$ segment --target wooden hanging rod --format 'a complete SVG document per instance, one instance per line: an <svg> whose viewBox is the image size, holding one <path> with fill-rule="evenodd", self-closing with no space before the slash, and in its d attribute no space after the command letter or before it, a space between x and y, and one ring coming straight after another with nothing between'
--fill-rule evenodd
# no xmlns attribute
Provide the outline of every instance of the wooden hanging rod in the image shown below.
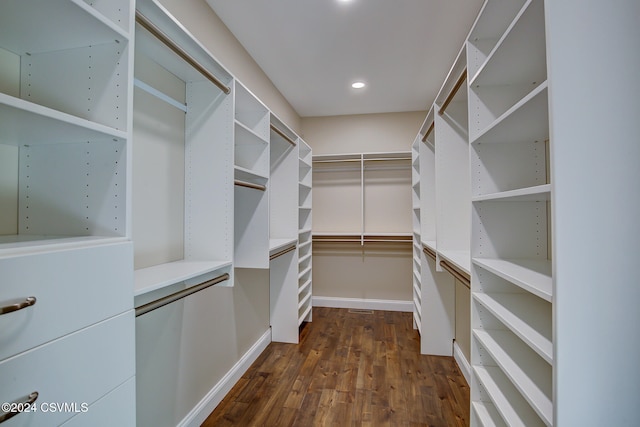
<svg viewBox="0 0 640 427"><path fill-rule="evenodd" d="M435 122L432 122L430 126L426 132L422 139L422 142L426 142L427 139L430 134L433 130L434 128Z"/></svg>
<svg viewBox="0 0 640 427"><path fill-rule="evenodd" d="M219 79L209 71L193 57L178 45L167 35L140 12L137 9L135 18L137 23L139 24L160 41L215 85L226 94L230 93L231 89L227 86Z"/></svg>
<svg viewBox="0 0 640 427"><path fill-rule="evenodd" d="M295 146L297 145L295 141L293 140L281 130L274 125L272 124L270 124L270 126L271 130L272 130L279 135L288 142L292 145Z"/></svg>
<svg viewBox="0 0 640 427"><path fill-rule="evenodd" d="M429 248L425 246L423 246L423 252L428 256L435 261L436 259L436 255L434 251Z"/></svg>
<svg viewBox="0 0 640 427"><path fill-rule="evenodd" d="M225 273L215 278L207 281L206 281L194 286L187 288L143 305L135 309L135 317L137 317L164 306L193 294L229 279L229 273Z"/></svg>
<svg viewBox="0 0 640 427"><path fill-rule="evenodd" d="M265 185L256 184L244 181L239 180L235 179L237 180L234 180L234 185L263 191L267 190Z"/></svg>
<svg viewBox="0 0 640 427"><path fill-rule="evenodd" d="M470 281L470 277L465 273L461 271L444 260L440 260L440 266L442 267L451 274L468 288L470 289L471 286Z"/></svg>
<svg viewBox="0 0 640 427"><path fill-rule="evenodd" d="M269 260L272 260L281 256L296 249L297 246L294 243L294 245L275 253L271 255L270 254Z"/></svg>
<svg viewBox="0 0 640 427"><path fill-rule="evenodd" d="M465 68L461 75L454 86L441 107L438 112L439 115L443 115L446 109L460 88L463 84L467 77L467 69Z"/></svg>

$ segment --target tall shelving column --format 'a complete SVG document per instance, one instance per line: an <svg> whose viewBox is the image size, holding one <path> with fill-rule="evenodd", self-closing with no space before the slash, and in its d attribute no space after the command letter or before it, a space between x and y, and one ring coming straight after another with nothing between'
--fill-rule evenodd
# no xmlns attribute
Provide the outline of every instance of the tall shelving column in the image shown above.
<svg viewBox="0 0 640 427"><path fill-rule="evenodd" d="M217 313L211 309L221 293L232 289L215 289L234 285L232 268L234 244L233 129L234 125L233 78L193 36L156 0L137 0L137 23L135 43L134 146L133 161L134 183L133 236L135 245L136 365L136 425L178 425L218 382L214 367L221 350L215 344Z"/></svg>
<svg viewBox="0 0 640 427"><path fill-rule="evenodd" d="M246 88L239 81L235 80L235 122L234 145L235 185L234 208L234 231L235 235L234 254L234 268L269 268L269 220L268 185L270 169L270 151L269 147L270 133L270 113L266 106Z"/></svg>
<svg viewBox="0 0 640 427"><path fill-rule="evenodd" d="M419 294L419 305L416 305L416 319L420 321L418 328L420 332L420 346L422 354L441 355L451 356L453 351L452 345L454 337L455 304L454 283L451 276L436 267L436 225L437 221L436 198L436 136L437 132L434 115L435 107L431 107L416 138L418 142L419 170L419 209L420 241L418 247L414 247L414 265L419 265L419 279L420 287L418 291L414 286L414 292Z"/></svg>
<svg viewBox="0 0 640 427"><path fill-rule="evenodd" d="M469 74L469 116L471 145L472 207L472 367L472 425L553 425L552 385L553 379L551 230L550 211L551 187L548 174L548 147L549 131L546 65L544 5L542 0L511 2L489 0L485 4L470 34L467 46Z"/></svg>
<svg viewBox="0 0 640 427"><path fill-rule="evenodd" d="M420 134L413 141L411 153L412 153L412 238L413 242L412 259L412 265L413 275L412 279L413 287L413 327L422 333L422 311L421 307L422 301L422 284L421 271L422 265L421 258L422 254L421 233L421 221L420 190L421 186L420 167L420 153L419 153L421 141Z"/></svg>
<svg viewBox="0 0 640 427"><path fill-rule="evenodd" d="M118 425L135 424L135 366L130 185L133 46L133 3L128 0L115 0L109 4L62 0L46 1L12 0L3 2L0 25L0 185L0 269L3 278L0 293L0 400L22 403L31 397L34 409L44 402L89 402L85 413L32 411L14 414L8 425L60 425L67 422L93 426L108 418Z"/></svg>
<svg viewBox="0 0 640 427"><path fill-rule="evenodd" d="M299 167L299 195L298 246L298 325L305 321L312 322L312 297L313 293L312 278L312 203L313 196L312 171L312 148L300 138L298 139Z"/></svg>
<svg viewBox="0 0 640 427"><path fill-rule="evenodd" d="M269 266L270 272L270 317L272 336L272 341L281 342L298 343L299 336L298 321L298 252L297 248L299 211L299 151L296 134L287 127L272 112L270 122L271 131L270 138L269 216L270 258Z"/></svg>

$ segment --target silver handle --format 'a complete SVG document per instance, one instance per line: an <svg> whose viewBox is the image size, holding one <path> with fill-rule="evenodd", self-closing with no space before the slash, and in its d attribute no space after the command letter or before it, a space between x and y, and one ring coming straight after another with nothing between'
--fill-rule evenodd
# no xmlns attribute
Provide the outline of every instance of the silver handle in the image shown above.
<svg viewBox="0 0 640 427"><path fill-rule="evenodd" d="M6 314L26 308L32 306L36 303L36 298L32 296L22 300L17 300L11 302L7 305L0 307L0 315Z"/></svg>
<svg viewBox="0 0 640 427"><path fill-rule="evenodd" d="M10 407L10 411L8 412L3 411L0 417L0 423L2 423L17 415L31 407L37 399L39 395L38 391L34 391L23 399L9 403Z"/></svg>

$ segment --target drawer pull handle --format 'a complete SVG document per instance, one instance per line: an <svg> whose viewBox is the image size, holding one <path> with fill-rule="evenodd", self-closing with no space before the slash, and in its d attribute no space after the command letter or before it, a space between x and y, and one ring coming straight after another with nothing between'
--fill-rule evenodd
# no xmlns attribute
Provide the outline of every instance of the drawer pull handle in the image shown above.
<svg viewBox="0 0 640 427"><path fill-rule="evenodd" d="M32 296L27 298L24 300L20 300L9 304L0 308L0 315L1 315L16 311L32 306L36 303L36 298Z"/></svg>
<svg viewBox="0 0 640 427"><path fill-rule="evenodd" d="M16 401L8 404L6 404L10 406L10 411L8 412L3 411L0 417L0 424L19 414L24 411L29 409L37 399L39 394L36 390L30 394L26 396L24 401Z"/></svg>

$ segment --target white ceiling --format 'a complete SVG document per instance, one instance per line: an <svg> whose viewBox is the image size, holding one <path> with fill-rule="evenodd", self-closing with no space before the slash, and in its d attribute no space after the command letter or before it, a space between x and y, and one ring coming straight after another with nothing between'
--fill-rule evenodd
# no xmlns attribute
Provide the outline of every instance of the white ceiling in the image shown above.
<svg viewBox="0 0 640 427"><path fill-rule="evenodd" d="M482 0L352 0L348 2L334 0L206 0L301 117L427 110L432 103L454 60L482 4ZM367 88L356 90L351 88L351 82L361 80L367 83Z"/></svg>

